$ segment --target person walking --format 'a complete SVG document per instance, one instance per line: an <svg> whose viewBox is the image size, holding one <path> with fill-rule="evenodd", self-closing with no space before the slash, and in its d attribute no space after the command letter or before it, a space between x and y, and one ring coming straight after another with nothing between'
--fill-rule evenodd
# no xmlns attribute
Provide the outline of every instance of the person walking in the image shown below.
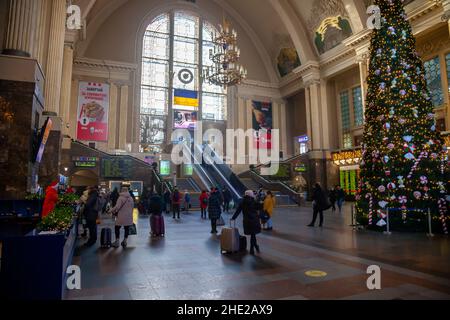
<svg viewBox="0 0 450 320"><path fill-rule="evenodd" d="M177 215L177 219L180 219L180 213L181 197L181 193L177 190L179 189L175 188L172 197L173 216L173 219L176 219L176 213Z"/></svg>
<svg viewBox="0 0 450 320"><path fill-rule="evenodd" d="M199 198L200 205L201 211L201 219L206 219L206 213L208 206L208 194L206 190L203 190Z"/></svg>
<svg viewBox="0 0 450 320"><path fill-rule="evenodd" d="M342 211L342 207L345 200L346 194L344 190L339 186L337 186L336 189L336 199L340 214Z"/></svg>
<svg viewBox="0 0 450 320"><path fill-rule="evenodd" d="M319 227L323 227L323 212L326 208L326 196L321 187L319 183L316 183L314 188L313 191L312 197L313 203L313 218L312 222L307 226L312 227L314 227L316 219L317 219L317 215L320 214L320 222Z"/></svg>
<svg viewBox="0 0 450 320"><path fill-rule="evenodd" d="M232 196L230 191L226 188L224 188L222 193L223 195L223 211L227 213L228 215L230 207L230 203L232 199Z"/></svg>
<svg viewBox="0 0 450 320"><path fill-rule="evenodd" d="M164 206L164 210L166 214L170 213L171 209L171 193L169 189L166 189L166 190L163 196Z"/></svg>
<svg viewBox="0 0 450 320"><path fill-rule="evenodd" d="M190 208L191 202L191 197L188 191L189 190L185 190L184 197L184 208L186 213L188 213Z"/></svg>
<svg viewBox="0 0 450 320"><path fill-rule="evenodd" d="M254 255L256 250L259 254L260 248L257 242L256 235L261 232L261 226L259 217L258 212L258 203L256 202L254 192L250 190L247 190L242 201L240 203L236 211L231 219L233 221L237 219L241 212L243 213L243 218L244 234L250 236L250 254Z"/></svg>
<svg viewBox="0 0 450 320"><path fill-rule="evenodd" d="M329 199L332 206L332 211L335 212L336 210L336 192L337 194L336 188L332 188L334 189L330 190L329 195Z"/></svg>
<svg viewBox="0 0 450 320"><path fill-rule="evenodd" d="M88 240L84 245L89 247L93 245L97 242L97 221L99 214L100 207L99 204L99 195L98 191L96 187L90 187L88 193L88 198L85 205L84 214L86 221L86 226L89 231L89 236Z"/></svg>
<svg viewBox="0 0 450 320"><path fill-rule="evenodd" d="M276 202L275 198L271 191L267 191L267 193L263 203L263 211L269 218L266 222L267 225L265 230L268 231L272 231L273 229L273 224L272 220L273 212Z"/></svg>
<svg viewBox="0 0 450 320"><path fill-rule="evenodd" d="M209 218L211 221L211 233L213 234L217 234L217 220L220 218L221 214L221 198L219 193L217 189L213 188L212 187L211 192L211 193L208 200L208 210Z"/></svg>
<svg viewBox="0 0 450 320"><path fill-rule="evenodd" d="M124 239L121 244L123 248L127 248L127 241L128 239L130 226L134 225L133 224L133 217L134 201L129 191L128 187L122 187L121 192L117 201L116 206L111 209L111 213L116 216L115 227L115 241L112 246L118 249L120 241L120 233L121 227L124 227Z"/></svg>

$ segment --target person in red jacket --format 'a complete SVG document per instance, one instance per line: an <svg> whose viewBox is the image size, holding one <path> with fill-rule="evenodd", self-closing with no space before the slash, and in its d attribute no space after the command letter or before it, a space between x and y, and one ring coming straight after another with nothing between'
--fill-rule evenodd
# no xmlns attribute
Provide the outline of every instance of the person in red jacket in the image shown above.
<svg viewBox="0 0 450 320"><path fill-rule="evenodd" d="M206 216L207 210L206 212L208 205L208 194L206 190L203 190L199 198L201 210L201 217L202 219L206 219L208 217Z"/></svg>
<svg viewBox="0 0 450 320"><path fill-rule="evenodd" d="M53 211L55 207L58 200L58 195L57 191L58 187L58 183L55 181L46 189L45 198L42 211L42 218L46 217L47 215Z"/></svg>

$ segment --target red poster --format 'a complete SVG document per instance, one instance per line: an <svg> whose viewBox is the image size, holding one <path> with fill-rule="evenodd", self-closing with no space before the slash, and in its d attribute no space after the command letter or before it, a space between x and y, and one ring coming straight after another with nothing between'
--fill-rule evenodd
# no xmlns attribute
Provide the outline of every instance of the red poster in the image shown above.
<svg viewBox="0 0 450 320"><path fill-rule="evenodd" d="M108 123L109 101L109 84L86 82L80 82L79 87L77 129L77 139L83 141L108 141Z"/></svg>

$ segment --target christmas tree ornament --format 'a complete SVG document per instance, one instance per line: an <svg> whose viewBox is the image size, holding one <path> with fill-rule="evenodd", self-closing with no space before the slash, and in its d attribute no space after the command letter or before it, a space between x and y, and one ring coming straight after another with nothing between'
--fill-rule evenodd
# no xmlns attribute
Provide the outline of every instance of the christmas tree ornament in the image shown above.
<svg viewBox="0 0 450 320"><path fill-rule="evenodd" d="M388 203L389 202L387 202L383 200L384 201L379 201L378 204L380 207L384 209Z"/></svg>
<svg viewBox="0 0 450 320"><path fill-rule="evenodd" d="M384 193L386 189L383 185L381 185L378 187L378 191L381 193Z"/></svg>
<svg viewBox="0 0 450 320"><path fill-rule="evenodd" d="M413 136L409 135L405 135L407 136L403 136L403 140L409 143L413 138Z"/></svg>
<svg viewBox="0 0 450 320"><path fill-rule="evenodd" d="M401 124L407 123L405 122L407 121L403 118L401 118L397 121Z"/></svg>
<svg viewBox="0 0 450 320"><path fill-rule="evenodd" d="M422 195L420 191L415 191L414 190L413 195L415 199L420 199L420 198Z"/></svg>
<svg viewBox="0 0 450 320"><path fill-rule="evenodd" d="M395 183L391 183L393 182L389 183L388 184L387 186L389 190L393 190L397 188L396 187Z"/></svg>
<svg viewBox="0 0 450 320"><path fill-rule="evenodd" d="M405 188L403 176L398 176L397 179L399 186L399 188Z"/></svg>
<svg viewBox="0 0 450 320"><path fill-rule="evenodd" d="M415 157L412 153L408 152L404 157L409 160L411 160L415 159Z"/></svg>
<svg viewBox="0 0 450 320"><path fill-rule="evenodd" d="M382 219L380 219L377 223L376 225L380 227L382 227L386 225L387 223Z"/></svg>

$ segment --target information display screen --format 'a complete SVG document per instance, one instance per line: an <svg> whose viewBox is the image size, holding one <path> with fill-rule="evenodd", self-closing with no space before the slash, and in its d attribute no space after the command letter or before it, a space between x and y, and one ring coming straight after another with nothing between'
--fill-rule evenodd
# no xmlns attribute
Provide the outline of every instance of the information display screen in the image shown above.
<svg viewBox="0 0 450 320"><path fill-rule="evenodd" d="M128 179L131 175L131 160L127 159L107 158L103 158L102 161L101 172L103 178L112 179L112 178L123 179Z"/></svg>

